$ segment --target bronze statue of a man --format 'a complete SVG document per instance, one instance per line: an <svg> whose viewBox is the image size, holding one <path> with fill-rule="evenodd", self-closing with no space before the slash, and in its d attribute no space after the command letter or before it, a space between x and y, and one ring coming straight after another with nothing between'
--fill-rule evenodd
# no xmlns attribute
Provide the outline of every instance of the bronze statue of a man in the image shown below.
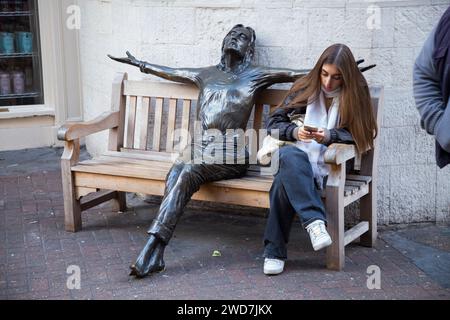
<svg viewBox="0 0 450 320"><path fill-rule="evenodd" d="M199 88L197 120L201 122L202 132L212 129L220 130L227 140L226 131L230 129L245 129L254 105L256 95L264 89L276 83L291 82L309 70L276 69L253 65L252 60L255 50L255 31L251 28L238 24L232 28L223 40L221 61L218 65L200 68L173 68L151 64L146 62L140 61L127 52L127 58L117 58L110 56L113 60L139 67L142 72L152 74L172 81L193 84ZM165 193L157 216L148 231L149 239L136 261L131 267L131 275L138 277L144 277L150 273L162 271L165 266L163 258L165 248L171 238L177 223L183 212L185 206L202 184L209 182L242 177L248 168L248 162L231 164L225 163L200 163L180 157L175 163L166 177ZM194 154L201 154L210 144L214 142L214 138L205 136L201 144L194 144Z"/></svg>

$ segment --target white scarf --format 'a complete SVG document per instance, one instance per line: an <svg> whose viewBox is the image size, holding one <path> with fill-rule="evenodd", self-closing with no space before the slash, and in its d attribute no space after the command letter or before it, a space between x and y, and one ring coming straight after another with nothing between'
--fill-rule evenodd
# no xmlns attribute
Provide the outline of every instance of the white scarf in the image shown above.
<svg viewBox="0 0 450 320"><path fill-rule="evenodd" d="M320 128L332 129L336 127L339 121L339 104L340 88L337 89L331 92L326 92L323 86L319 96L319 97L316 101L310 102L307 107L304 124L314 126ZM313 171L314 177L319 188L322 189L323 180L329 173L330 167L324 161L324 155L327 147L312 140L309 142L297 141L296 146L302 150L308 155ZM325 98L333 98L332 103L327 113L325 102Z"/></svg>

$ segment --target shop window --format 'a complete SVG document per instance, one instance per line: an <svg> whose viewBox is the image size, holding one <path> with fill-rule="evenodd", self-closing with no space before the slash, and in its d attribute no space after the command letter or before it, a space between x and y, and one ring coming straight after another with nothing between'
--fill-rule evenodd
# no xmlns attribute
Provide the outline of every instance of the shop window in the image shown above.
<svg viewBox="0 0 450 320"><path fill-rule="evenodd" d="M44 103L40 41L38 8L37 4L37 0L0 0L0 106L9 106L38 105Z"/></svg>

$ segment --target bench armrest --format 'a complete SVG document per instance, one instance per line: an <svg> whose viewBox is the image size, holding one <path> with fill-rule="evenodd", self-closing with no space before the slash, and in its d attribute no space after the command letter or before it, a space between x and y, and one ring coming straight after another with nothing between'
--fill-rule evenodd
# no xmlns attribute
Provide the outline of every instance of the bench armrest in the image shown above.
<svg viewBox="0 0 450 320"><path fill-rule="evenodd" d="M324 158L325 163L338 165L346 162L346 161L356 157L358 153L356 147L357 146L346 144L340 144L337 143L330 145L325 153Z"/></svg>
<svg viewBox="0 0 450 320"><path fill-rule="evenodd" d="M101 115L93 120L85 122L81 122L69 123L65 124L59 128L57 136L59 140L64 141L71 141L105 130L114 128L119 125L119 111L114 112L106 112Z"/></svg>

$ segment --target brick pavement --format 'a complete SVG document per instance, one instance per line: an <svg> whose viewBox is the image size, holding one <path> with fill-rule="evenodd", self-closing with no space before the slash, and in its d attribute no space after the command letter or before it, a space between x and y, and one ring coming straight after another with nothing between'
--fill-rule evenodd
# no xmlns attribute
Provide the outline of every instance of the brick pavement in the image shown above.
<svg viewBox="0 0 450 320"><path fill-rule="evenodd" d="M129 194L130 209L124 213L112 212L109 204L89 210L83 217L83 232L72 234L64 231L62 188L58 163L59 149L37 149L12 153L0 153L0 299L187 299L267 299L271 300L318 299L450 299L450 289L445 285L446 275L437 268L429 270L415 260L414 251L405 250L403 240L409 236L411 241L418 237L423 238L418 227L408 234L408 228L396 232L389 228L381 232L376 248L366 248L353 244L347 247L346 266L343 272L328 271L325 267L325 252L313 252L306 233L296 224L293 230L285 273L275 277L268 277L262 274L262 237L265 219L257 216L245 216L237 214L224 214L194 204L188 207L165 253L166 271L139 281L128 276L128 266L136 257L147 238L146 229L156 213L158 205L145 203ZM448 253L449 227L443 227L431 244L423 240L421 245L432 245L443 253ZM381 289L368 290L367 285L367 268L372 264L381 268ZM72 265L80 266L81 274L81 289L69 290L67 268ZM211 256L216 249L222 253L220 257ZM34 152L38 154L35 158L23 156ZM402 242L393 235L403 235ZM424 228L439 228L427 224Z"/></svg>

